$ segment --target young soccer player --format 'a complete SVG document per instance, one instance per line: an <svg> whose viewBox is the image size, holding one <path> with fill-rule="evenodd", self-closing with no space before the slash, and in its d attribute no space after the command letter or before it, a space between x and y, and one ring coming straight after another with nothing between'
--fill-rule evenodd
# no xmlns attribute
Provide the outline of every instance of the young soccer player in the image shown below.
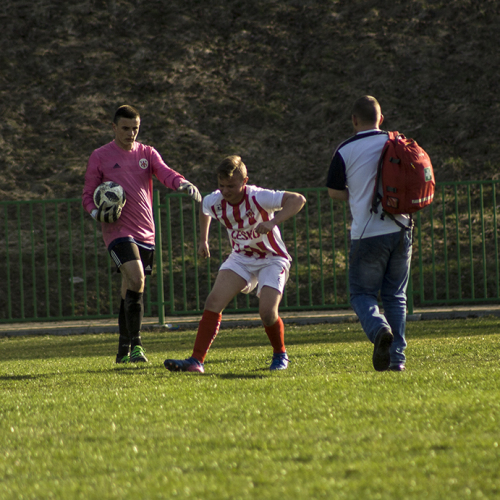
<svg viewBox="0 0 500 500"><path fill-rule="evenodd" d="M274 191L247 184L248 180L247 169L240 156L229 156L217 167L218 190L205 197L200 208L200 240L198 252L203 259L210 257L208 238L211 219L215 218L227 229L232 248L231 254L221 266L212 290L207 298L191 357L184 360L166 359L164 365L170 371L204 372L204 362L208 351L219 330L223 310L239 292L250 293L256 286L259 299L259 312L267 335L273 348L273 355L270 370L285 370L289 364L284 339L284 324L277 312L289 271L291 259L282 240L278 225L297 214L307 201L301 194L284 191Z"/></svg>

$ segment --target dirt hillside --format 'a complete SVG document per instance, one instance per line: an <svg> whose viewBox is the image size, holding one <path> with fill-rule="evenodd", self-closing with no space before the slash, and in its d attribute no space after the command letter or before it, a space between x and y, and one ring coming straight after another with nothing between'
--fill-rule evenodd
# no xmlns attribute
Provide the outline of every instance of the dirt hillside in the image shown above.
<svg viewBox="0 0 500 500"><path fill-rule="evenodd" d="M125 102L136 106L142 114L141 141L157 148L168 164L207 191L214 187L213 169L224 156L238 152L249 167L251 182L274 188L323 186L331 154L337 143L351 135L349 112L353 100L364 93L376 96L382 104L386 129L396 129L416 139L431 154L438 181L498 178L499 160L500 101L498 95L498 69L500 65L500 2L493 0L209 0L12 0L0 4L0 200L80 197L87 158L92 150L112 139L110 121L115 108Z"/></svg>

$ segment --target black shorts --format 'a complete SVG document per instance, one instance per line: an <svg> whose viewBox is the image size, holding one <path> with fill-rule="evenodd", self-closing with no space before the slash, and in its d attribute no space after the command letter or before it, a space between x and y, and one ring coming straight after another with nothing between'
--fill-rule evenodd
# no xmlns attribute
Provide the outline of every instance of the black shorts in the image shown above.
<svg viewBox="0 0 500 500"><path fill-rule="evenodd" d="M120 272L120 266L125 263L134 260L139 260L142 262L145 275L151 275L154 262L154 246L131 240L116 240L111 243L108 249L111 257L117 268L117 272Z"/></svg>

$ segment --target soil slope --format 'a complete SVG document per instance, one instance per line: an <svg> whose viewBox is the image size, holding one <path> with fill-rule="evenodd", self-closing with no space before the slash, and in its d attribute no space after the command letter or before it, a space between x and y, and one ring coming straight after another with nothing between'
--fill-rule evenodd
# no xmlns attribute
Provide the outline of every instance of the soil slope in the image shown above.
<svg viewBox="0 0 500 500"><path fill-rule="evenodd" d="M438 181L498 178L500 103L498 97L498 69L500 65L500 8L497 0L282 0L86 0L69 2L61 0L13 0L0 4L0 200L80 197L87 158L92 150L112 139L110 120L116 107L126 102L136 106L142 114L141 141L157 148L167 163L205 190L214 189L213 169L228 154L240 153L249 168L251 182L272 188L323 187L331 153L338 143L351 135L349 113L352 102L361 94L375 95L383 107L386 129L396 129L415 139L431 154Z"/></svg>

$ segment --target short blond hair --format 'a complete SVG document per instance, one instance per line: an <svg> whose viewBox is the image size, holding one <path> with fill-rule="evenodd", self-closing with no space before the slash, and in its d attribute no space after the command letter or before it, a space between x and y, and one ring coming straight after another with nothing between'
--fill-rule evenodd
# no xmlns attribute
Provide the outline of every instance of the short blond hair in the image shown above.
<svg viewBox="0 0 500 500"><path fill-rule="evenodd" d="M233 177L236 173L240 175L244 180L247 176L247 169L240 156L232 155L225 158L220 164L217 169L217 173L218 177L227 178Z"/></svg>

